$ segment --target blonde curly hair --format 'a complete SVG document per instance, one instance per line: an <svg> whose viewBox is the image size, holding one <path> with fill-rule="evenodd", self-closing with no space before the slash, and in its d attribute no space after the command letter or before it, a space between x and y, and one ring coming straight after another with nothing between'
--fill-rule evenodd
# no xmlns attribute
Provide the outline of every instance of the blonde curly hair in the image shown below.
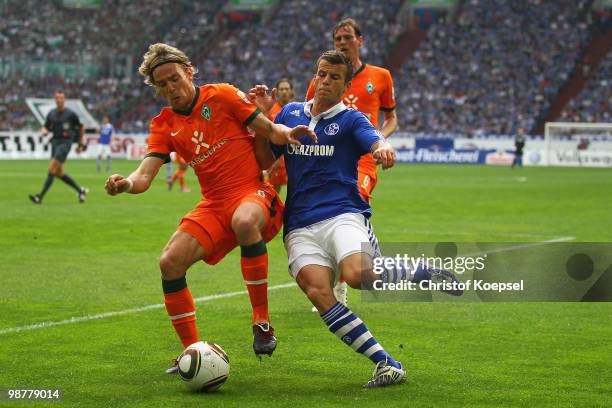
<svg viewBox="0 0 612 408"><path fill-rule="evenodd" d="M178 63L185 69L190 67L195 75L198 69L194 67L191 61L184 52L170 45L162 43L157 43L149 46L148 51L143 56L143 61L138 70L141 76L145 77L144 82L150 86L155 86L153 75L154 70L159 66L166 63Z"/></svg>

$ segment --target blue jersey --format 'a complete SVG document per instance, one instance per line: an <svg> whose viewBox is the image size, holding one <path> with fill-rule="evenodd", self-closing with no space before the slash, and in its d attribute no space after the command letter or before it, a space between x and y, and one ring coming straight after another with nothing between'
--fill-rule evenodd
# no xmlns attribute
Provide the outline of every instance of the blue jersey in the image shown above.
<svg viewBox="0 0 612 408"><path fill-rule="evenodd" d="M103 125L101 130L100 132L100 136L98 142L99 144L106 145L110 143L112 135L114 131L113 125L109 123L104 125Z"/></svg>
<svg viewBox="0 0 612 408"><path fill-rule="evenodd" d="M310 138L305 137L300 140L301 146L292 145L272 146L272 150L277 157L284 155L288 178L287 193L284 216L284 234L345 213L362 213L368 218L371 214L371 208L363 199L359 193L357 185L357 166L359 158L364 154L371 152L371 146L384 138L362 113L348 108L341 103L313 118L310 113L312 101L304 103L288 103L275 118L275 123L280 123L292 128L299 125L309 126L317 135L319 144L314 144Z"/></svg>

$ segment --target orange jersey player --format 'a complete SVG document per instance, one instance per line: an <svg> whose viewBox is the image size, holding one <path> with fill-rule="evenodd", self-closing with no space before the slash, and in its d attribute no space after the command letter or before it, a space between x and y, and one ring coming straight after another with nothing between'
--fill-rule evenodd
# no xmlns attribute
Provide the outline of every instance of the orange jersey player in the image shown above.
<svg viewBox="0 0 612 408"><path fill-rule="evenodd" d="M171 191L174 183L178 178L181 192L190 192L189 188L185 186L185 172L188 167L188 164L183 157L176 153L175 154L174 160L178 167L175 171L173 175L167 180L168 186L168 190Z"/></svg>
<svg viewBox="0 0 612 408"><path fill-rule="evenodd" d="M275 95L276 101L268 112L268 117L273 121L277 115L287 103L294 101L294 93L292 81L286 78L280 78L277 82L273 92ZM287 185L287 175L284 158L283 156L273 163L269 170L268 168L269 181L277 192L280 193L282 185Z"/></svg>
<svg viewBox="0 0 612 408"><path fill-rule="evenodd" d="M197 88L193 83L193 77L197 70L182 50L160 43L150 46L139 69L147 84L155 88L156 93L165 98L170 106L165 108L152 120L147 154L136 171L126 177L116 174L107 179L105 187L108 194L130 193L135 194L142 193L149 188L159 169L173 151L180 155L194 170L200 184L203 198L196 208L183 217L176 231L167 243L160 260L165 306L174 329L185 347L200 340L196 326L194 301L186 281L186 272L190 266L201 260L211 265L217 264L229 251L239 245L241 249L241 268L252 305L253 348L256 355L266 354L271 355L276 346L276 338L269 319L267 296L268 257L265 243L276 235L281 225L283 206L277 194L261 177L261 171L254 154L254 140L247 130L247 125L276 144L298 143L297 138L308 135L316 139L313 132L304 126L292 129L270 122L240 90L228 84L205 85ZM167 372L174 373L178 371L176 362Z"/></svg>
<svg viewBox="0 0 612 408"><path fill-rule="evenodd" d="M378 129L379 121L379 112L383 111L384 123L380 131L387 138L397 129L397 119L395 111L395 100L392 76L388 70L380 67L362 63L359 56L359 49L363 44L363 37L358 23L352 19L346 19L339 22L333 30L333 39L335 48L345 53L352 60L355 70L350 88L343 94L343 101L346 106L360 111L365 114L373 125ZM363 198L369 202L377 182L377 165L370 153L362 157L358 164L358 182L359 190ZM311 81L307 94L307 100L314 98L314 81Z"/></svg>

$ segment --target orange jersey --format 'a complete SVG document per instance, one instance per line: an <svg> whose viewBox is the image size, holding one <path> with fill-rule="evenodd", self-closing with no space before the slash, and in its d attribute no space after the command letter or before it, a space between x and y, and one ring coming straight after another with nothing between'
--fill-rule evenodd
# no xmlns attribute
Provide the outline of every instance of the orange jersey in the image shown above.
<svg viewBox="0 0 612 408"><path fill-rule="evenodd" d="M269 118L273 121L277 115L282 109L282 106L277 102L275 102L273 106L270 109L268 113Z"/></svg>
<svg viewBox="0 0 612 408"><path fill-rule="evenodd" d="M363 63L359 70L356 71L353 77L351 86L343 96L343 101L346 106L360 111L366 115L375 128L379 127L378 119L380 111L393 111L396 105L394 93L393 81L390 73L387 69ZM377 166L371 155L363 155L359 162L359 171L368 173L376 178ZM306 101L314 98L314 78L309 85Z"/></svg>
<svg viewBox="0 0 612 408"><path fill-rule="evenodd" d="M196 99L189 112L175 112L169 107L164 108L152 121L148 144L147 157L157 157L169 160L169 154L173 151L182 156L198 177L204 199L216 200L235 197L262 184L261 172L254 153L254 137L247 131L247 126L260 112L241 91L229 84L211 84L196 88Z"/></svg>

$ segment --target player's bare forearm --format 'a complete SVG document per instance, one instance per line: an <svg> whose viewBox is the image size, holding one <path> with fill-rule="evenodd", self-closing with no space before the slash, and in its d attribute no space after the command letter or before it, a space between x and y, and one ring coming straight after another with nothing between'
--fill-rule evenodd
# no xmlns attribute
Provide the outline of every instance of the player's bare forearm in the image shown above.
<svg viewBox="0 0 612 408"><path fill-rule="evenodd" d="M255 152L257 160L261 170L266 170L270 168L275 161L274 155L270 147L268 140L264 137L260 135L256 134L254 142Z"/></svg>
<svg viewBox="0 0 612 408"><path fill-rule="evenodd" d="M383 111L384 123L380 131L385 138L389 138L398 128L398 122L396 112L395 110L389 112Z"/></svg>
<svg viewBox="0 0 612 408"><path fill-rule="evenodd" d="M266 138L271 142L278 145L289 144L301 145L298 139L304 136L308 136L317 144L317 138L315 133L306 126L300 125L293 128L289 128L282 124L276 124L271 121L264 115L261 112L249 125L257 134Z"/></svg>
<svg viewBox="0 0 612 408"><path fill-rule="evenodd" d="M146 157L141 163L137 169L127 177L117 174L112 175L106 180L105 189L109 195L115 195L128 192L132 194L139 194L148 190L164 161L163 159L152 157Z"/></svg>

